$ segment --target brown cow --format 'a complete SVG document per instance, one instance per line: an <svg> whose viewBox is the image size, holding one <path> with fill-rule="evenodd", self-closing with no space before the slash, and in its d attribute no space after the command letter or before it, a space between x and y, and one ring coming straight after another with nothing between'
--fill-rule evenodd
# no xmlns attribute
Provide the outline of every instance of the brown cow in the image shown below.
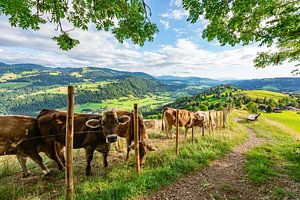
<svg viewBox="0 0 300 200"><path fill-rule="evenodd" d="M124 115L129 117L130 119L129 123L125 125L119 124L117 128L116 134L120 137L126 138L127 147L127 151L126 160L129 160L129 155L131 147L132 148L131 144L134 139L134 134L133 113L128 111L119 110L115 110L118 116L122 116ZM139 141L139 147L140 161L140 165L144 165L148 151L154 151L157 149L148 144L148 137L144 123L141 115L139 115L138 118Z"/></svg>
<svg viewBox="0 0 300 200"><path fill-rule="evenodd" d="M93 158L93 154L95 150L102 153L103 157L103 162L104 166L108 166L107 155L110 149L110 143L115 142L118 136L115 134L116 130L118 124L122 125L126 125L129 121L130 117L122 115L118 117L116 111L105 111L103 116L91 114L74 114L74 135L73 148L84 148L86 152L86 158L87 162L86 169L86 175L91 175L91 168L90 164ZM62 164L56 154L54 142L57 142L65 145L66 119L66 113L64 112L53 110L42 110L38 117L38 123L40 130L42 134L45 138L45 142L48 148L51 149L50 156L58 161L58 164Z"/></svg>
<svg viewBox="0 0 300 200"><path fill-rule="evenodd" d="M176 109L170 108L164 108L162 114L162 128L163 132L165 129L168 138L170 133L170 138L172 138L172 131L171 133L172 126L175 126L176 128ZM179 127L185 127L185 137L186 139L187 135L188 128L193 128L193 125L195 117L193 112L186 110L179 110Z"/></svg>
<svg viewBox="0 0 300 200"><path fill-rule="evenodd" d="M40 155L39 156L39 151L38 147L44 145L44 141L38 127L38 123L37 119L32 117L26 116L0 116L0 155L14 155L26 157L29 157L40 166L44 175L48 175L50 171L47 168L44 164L42 159Z"/></svg>
<svg viewBox="0 0 300 200"><path fill-rule="evenodd" d="M25 178L33 174L31 172L27 167L26 164L28 158L23 156L17 155L16 156L21 167L22 168L23 178ZM56 143L56 149L58 153L59 157L62 161L63 163L65 162L63 148L65 147L62 144L58 143ZM45 144L40 144L37 149L38 152L42 152L45 153L50 159L50 157ZM41 136L42 138L42 135Z"/></svg>

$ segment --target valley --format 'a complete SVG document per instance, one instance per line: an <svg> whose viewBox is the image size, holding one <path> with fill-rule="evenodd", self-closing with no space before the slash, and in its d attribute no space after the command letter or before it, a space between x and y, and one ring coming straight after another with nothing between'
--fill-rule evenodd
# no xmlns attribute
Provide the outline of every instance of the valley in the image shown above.
<svg viewBox="0 0 300 200"><path fill-rule="evenodd" d="M32 64L20 64L10 65L0 62L0 113L5 114L19 114L35 116L43 108L64 110L66 107L66 85L74 85L76 90L76 104L75 108L76 112L101 112L106 109L111 108L118 108L130 111L133 103L139 103L140 111L150 118L159 118L160 110L165 106L170 106L193 110L202 110L213 109L220 110L227 106L228 103L233 103L238 107L248 103L250 99L256 101L263 101L263 99L275 99L275 103L270 102L271 106L276 108L276 101L286 98L290 99L288 94L284 94L270 91L260 90L267 87L273 79L268 79L264 81L260 81L261 88L254 87L243 91L243 87L248 88L252 80L242 81L220 81L207 78L166 76L154 77L146 73L119 71L106 68L87 67L79 68L53 68ZM299 78L287 78L280 82L279 79L274 79L283 88L288 88L280 91L287 93L293 93L300 90ZM291 99L297 102L297 97ZM235 88L237 84L242 88ZM260 103L268 104L265 102L255 102ZM253 80L253 84L258 80ZM265 86L261 82L266 82ZM289 86L285 86L288 82Z"/></svg>

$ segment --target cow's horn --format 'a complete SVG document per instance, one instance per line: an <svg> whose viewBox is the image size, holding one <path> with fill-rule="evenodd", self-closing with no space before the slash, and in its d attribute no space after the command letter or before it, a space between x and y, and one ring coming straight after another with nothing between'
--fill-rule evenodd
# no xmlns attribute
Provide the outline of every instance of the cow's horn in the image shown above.
<svg viewBox="0 0 300 200"><path fill-rule="evenodd" d="M102 125L100 124L95 126L88 124L91 122L98 122L99 124L99 120L95 119L91 119L87 121L86 122L86 126L90 127L91 128L98 128Z"/></svg>
<svg viewBox="0 0 300 200"><path fill-rule="evenodd" d="M129 122L130 118L130 117L126 115L123 115L119 117L119 120L124 118L128 119L126 121L121 123L120 121L119 125L125 125Z"/></svg>

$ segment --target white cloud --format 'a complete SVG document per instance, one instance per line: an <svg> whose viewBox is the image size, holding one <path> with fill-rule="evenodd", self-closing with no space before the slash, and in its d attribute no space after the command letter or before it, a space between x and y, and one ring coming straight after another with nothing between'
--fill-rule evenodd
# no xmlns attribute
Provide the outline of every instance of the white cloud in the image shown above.
<svg viewBox="0 0 300 200"><path fill-rule="evenodd" d="M182 0L171 0L169 5L171 6L175 6L178 7L182 6Z"/></svg>
<svg viewBox="0 0 300 200"><path fill-rule="evenodd" d="M170 25L168 21L160 20L160 22L164 27L166 30L169 29Z"/></svg>
<svg viewBox="0 0 300 200"><path fill-rule="evenodd" d="M181 20L187 17L188 16L188 12L182 9L176 9L174 10L170 10L167 12L162 14L161 16L164 18L172 19L177 20Z"/></svg>
<svg viewBox="0 0 300 200"><path fill-rule="evenodd" d="M155 50L146 50L142 48L138 48L127 41L124 45L120 45L114 38L112 34L107 32L85 31L78 30L70 32L73 36L80 40L80 44L70 51L66 52L59 50L55 42L50 39L55 34L59 34L54 31L54 27L50 25L44 25L41 30L37 32L10 27L7 21L0 17L0 53L0 62L15 63L30 63L41 64L46 66L67 67L77 67L88 66L107 67L120 70L137 71L141 71L155 75L167 75L174 74L180 76L197 76L214 78L221 77L249 78L262 77L287 76L291 76L290 72L293 68L291 64L280 67L271 67L264 69L254 69L252 61L257 52L264 49L251 46L220 51L219 47L213 47L221 52L216 52L210 51L185 38L177 39L174 45L164 45ZM178 29L179 32L184 30Z"/></svg>

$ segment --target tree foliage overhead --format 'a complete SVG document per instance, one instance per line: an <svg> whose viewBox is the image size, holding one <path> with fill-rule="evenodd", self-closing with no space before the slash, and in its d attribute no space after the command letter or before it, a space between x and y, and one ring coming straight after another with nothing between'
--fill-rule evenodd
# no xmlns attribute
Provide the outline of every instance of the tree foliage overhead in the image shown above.
<svg viewBox="0 0 300 200"><path fill-rule="evenodd" d="M203 32L203 37L210 41L216 39L223 45L228 44L233 46L237 44L247 45L255 42L259 42L259 46L265 46L270 47L268 51L259 53L254 61L256 67L263 67L282 64L284 61L293 62L299 67L300 63L300 1L298 0L200 0L183 0L183 6L189 13L188 22L195 23L202 16L208 21L208 25ZM299 68L293 72L300 73ZM276 51L270 51L275 46Z"/></svg>
<svg viewBox="0 0 300 200"><path fill-rule="evenodd" d="M52 37L54 39L62 50L69 50L78 44L80 41L75 38L70 37L69 32L75 28L78 28L84 30L88 30L91 25L95 26L97 30L111 31L118 41L122 43L126 39L131 39L134 44L143 45L147 41L151 41L154 39L154 35L158 30L156 25L150 22L148 15L152 15L150 9L143 0L68 0L2 0L0 3L0 14L9 16L9 21L12 26L20 27L24 29L29 29L38 30L41 24L49 23L53 23L57 25L56 29L60 31L60 35ZM66 30L63 22L67 22L73 26L74 28L70 30Z"/></svg>

